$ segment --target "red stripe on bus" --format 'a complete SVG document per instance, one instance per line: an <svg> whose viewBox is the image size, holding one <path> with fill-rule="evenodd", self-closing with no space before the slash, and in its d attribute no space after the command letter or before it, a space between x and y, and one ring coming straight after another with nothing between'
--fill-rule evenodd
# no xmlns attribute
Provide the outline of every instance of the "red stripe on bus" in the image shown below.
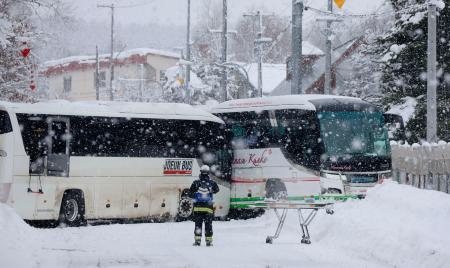
<svg viewBox="0 0 450 268"><path fill-rule="evenodd" d="M170 171L164 171L164 175L185 175L192 174L192 171L183 171L177 170L174 170Z"/></svg>

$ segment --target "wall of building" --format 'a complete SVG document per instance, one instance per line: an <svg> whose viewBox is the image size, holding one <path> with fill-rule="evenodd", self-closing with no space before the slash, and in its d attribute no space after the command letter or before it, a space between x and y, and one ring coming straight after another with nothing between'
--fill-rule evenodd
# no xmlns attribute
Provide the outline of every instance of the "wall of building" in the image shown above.
<svg viewBox="0 0 450 268"><path fill-rule="evenodd" d="M159 92L146 92L148 96L161 94L161 87L159 83L161 79L161 74L167 69L176 65L179 59L162 56L149 54L146 59L147 63L143 65L143 76L141 73L141 64L121 64L115 65L116 95L118 99L126 97L127 91L131 88L140 88L140 79L145 79L143 87L147 90L155 90ZM50 98L55 99L66 99L72 101L96 100L95 79L95 70L93 65L92 68L86 68L79 70L67 71L48 76L48 82L50 93ZM105 86L100 87L100 100L109 100L110 76L110 68L104 67L99 70L105 73L103 84ZM64 89L64 78L71 77L71 90L67 92Z"/></svg>
<svg viewBox="0 0 450 268"><path fill-rule="evenodd" d="M180 59L167 57L162 56L149 54L148 56L147 54L147 63L153 67L156 71L156 75L155 79L156 81L160 81L161 80L160 71L162 71L166 70L171 67L176 66L179 60Z"/></svg>

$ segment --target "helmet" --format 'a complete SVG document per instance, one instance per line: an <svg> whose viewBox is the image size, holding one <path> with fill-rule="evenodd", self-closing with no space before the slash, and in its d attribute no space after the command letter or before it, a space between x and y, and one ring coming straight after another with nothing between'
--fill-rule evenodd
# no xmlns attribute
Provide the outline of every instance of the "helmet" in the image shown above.
<svg viewBox="0 0 450 268"><path fill-rule="evenodd" d="M208 174L210 170L209 166L207 165L202 165L200 169L200 172L203 174Z"/></svg>

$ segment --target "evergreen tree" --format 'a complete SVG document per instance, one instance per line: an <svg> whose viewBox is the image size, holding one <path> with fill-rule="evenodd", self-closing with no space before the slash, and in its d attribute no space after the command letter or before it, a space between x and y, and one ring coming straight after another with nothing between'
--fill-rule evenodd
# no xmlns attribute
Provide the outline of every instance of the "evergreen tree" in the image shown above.
<svg viewBox="0 0 450 268"><path fill-rule="evenodd" d="M38 12L47 12L52 11L56 14L64 14L60 10L63 0L0 0L0 100L20 102L29 102L36 101L35 97L44 92L44 90L38 91L38 71L37 67L39 63L37 53L38 48L43 45L46 34L39 30L39 23L40 18ZM42 84L43 90L46 86Z"/></svg>
<svg viewBox="0 0 450 268"><path fill-rule="evenodd" d="M14 101L30 101L31 99L27 95L22 93L30 89L30 82L29 78L32 59L32 54L26 58L21 54L21 50L28 48L33 42L35 35L27 16L30 11L24 1L1 0L0 3L0 99Z"/></svg>
<svg viewBox="0 0 450 268"><path fill-rule="evenodd" d="M401 103L404 97L409 96L417 99L418 103L414 117L407 124L410 142L415 142L426 138L426 116L427 66L427 5L425 0L391 0L397 19L393 28L387 35L379 39L380 47L384 48L383 58L384 64L382 79L382 89L384 93L383 105L388 109L391 105ZM445 6L441 4L438 13L437 58L438 80L437 92L438 96L438 135L441 139L450 140L449 125L450 116L448 106L450 94L450 82L448 78L450 70L450 0L445 0Z"/></svg>

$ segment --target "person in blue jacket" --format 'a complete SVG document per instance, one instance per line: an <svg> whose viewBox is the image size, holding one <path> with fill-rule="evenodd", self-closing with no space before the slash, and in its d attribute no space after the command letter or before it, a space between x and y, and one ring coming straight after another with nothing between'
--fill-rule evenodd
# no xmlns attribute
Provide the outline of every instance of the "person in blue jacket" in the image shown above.
<svg viewBox="0 0 450 268"><path fill-rule="evenodd" d="M193 215L193 219L195 223L194 238L195 238L194 246L200 246L201 242L202 234L202 226L204 222L205 228L205 240L207 246L212 246L213 232L212 223L214 214L213 205L214 204L213 195L219 192L219 188L216 182L211 180L209 174L210 169L208 165L203 165L200 169L200 174L199 179L193 182L190 188L190 196L194 201Z"/></svg>

